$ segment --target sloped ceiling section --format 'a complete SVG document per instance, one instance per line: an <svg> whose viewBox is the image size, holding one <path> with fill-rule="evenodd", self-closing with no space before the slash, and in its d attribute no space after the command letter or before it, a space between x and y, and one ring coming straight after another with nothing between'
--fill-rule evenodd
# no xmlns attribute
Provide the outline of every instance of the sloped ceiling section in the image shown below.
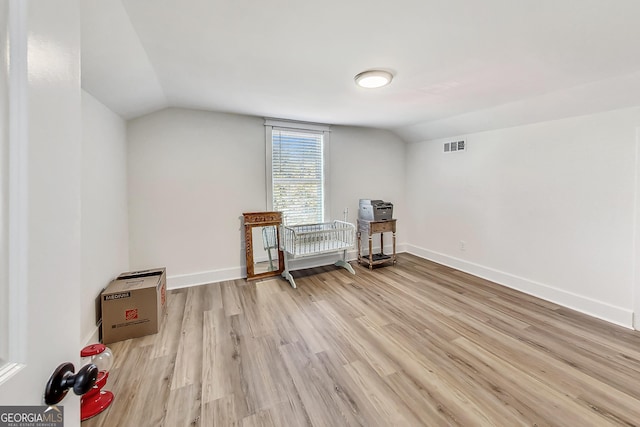
<svg viewBox="0 0 640 427"><path fill-rule="evenodd" d="M417 142L522 125L588 114L640 105L640 72L629 74L557 91L504 104L498 106L432 121L423 122L394 129L395 133L407 142Z"/></svg>
<svg viewBox="0 0 640 427"><path fill-rule="evenodd" d="M125 9L119 0L81 0L81 65L82 87L115 112L127 119L146 114L170 106L157 77L155 67L149 60L145 48L141 43Z"/></svg>
<svg viewBox="0 0 640 427"><path fill-rule="evenodd" d="M168 106L184 107L325 123L390 128L409 141L420 140L636 105L640 88L640 57L637 53L640 36L640 3L636 0L484 0L398 0L390 3L377 0L326 0L319 2L280 0L105 0L82 0L83 87L124 118L131 118ZM357 88L352 79L358 72L374 68L387 69L396 75L391 85L377 90Z"/></svg>

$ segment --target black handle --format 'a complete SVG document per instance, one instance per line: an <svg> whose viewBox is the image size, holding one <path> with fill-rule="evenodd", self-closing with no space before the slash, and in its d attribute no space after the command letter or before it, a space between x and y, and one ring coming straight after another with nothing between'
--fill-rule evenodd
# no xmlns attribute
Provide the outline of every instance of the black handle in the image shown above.
<svg viewBox="0 0 640 427"><path fill-rule="evenodd" d="M44 400L47 405L54 405L60 402L66 395L69 388L73 388L75 394L80 395L84 394L90 390L95 384L99 372L98 367L94 364L88 364L83 367L74 376L74 365L70 363L65 363L58 366L49 379L45 387Z"/></svg>

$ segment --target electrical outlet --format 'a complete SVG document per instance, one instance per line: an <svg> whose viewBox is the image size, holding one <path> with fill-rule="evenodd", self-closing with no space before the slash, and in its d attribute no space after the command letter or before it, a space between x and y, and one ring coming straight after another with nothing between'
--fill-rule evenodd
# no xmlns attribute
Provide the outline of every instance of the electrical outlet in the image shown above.
<svg viewBox="0 0 640 427"><path fill-rule="evenodd" d="M459 247L460 251L465 251L466 249L466 242L462 240L459 243Z"/></svg>

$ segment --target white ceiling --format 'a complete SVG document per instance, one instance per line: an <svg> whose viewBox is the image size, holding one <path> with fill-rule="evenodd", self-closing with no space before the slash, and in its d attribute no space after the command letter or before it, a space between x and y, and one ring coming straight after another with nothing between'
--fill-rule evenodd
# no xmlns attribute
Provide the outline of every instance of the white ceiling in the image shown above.
<svg viewBox="0 0 640 427"><path fill-rule="evenodd" d="M82 0L82 87L126 119L172 106L336 124L389 128L411 140L481 129L491 125L500 126L640 104L640 0L396 0L390 3L377 0ZM371 67L390 70L396 75L391 85L381 89L356 88L352 77ZM475 123L473 130L455 123Z"/></svg>

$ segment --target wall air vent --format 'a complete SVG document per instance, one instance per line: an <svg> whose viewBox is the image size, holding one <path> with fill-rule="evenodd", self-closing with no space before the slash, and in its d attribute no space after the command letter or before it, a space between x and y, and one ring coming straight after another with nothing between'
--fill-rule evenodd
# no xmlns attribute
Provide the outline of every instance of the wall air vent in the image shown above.
<svg viewBox="0 0 640 427"><path fill-rule="evenodd" d="M464 140L460 140L449 142L444 143L444 152L452 152L465 151L466 149L466 140L462 139Z"/></svg>

